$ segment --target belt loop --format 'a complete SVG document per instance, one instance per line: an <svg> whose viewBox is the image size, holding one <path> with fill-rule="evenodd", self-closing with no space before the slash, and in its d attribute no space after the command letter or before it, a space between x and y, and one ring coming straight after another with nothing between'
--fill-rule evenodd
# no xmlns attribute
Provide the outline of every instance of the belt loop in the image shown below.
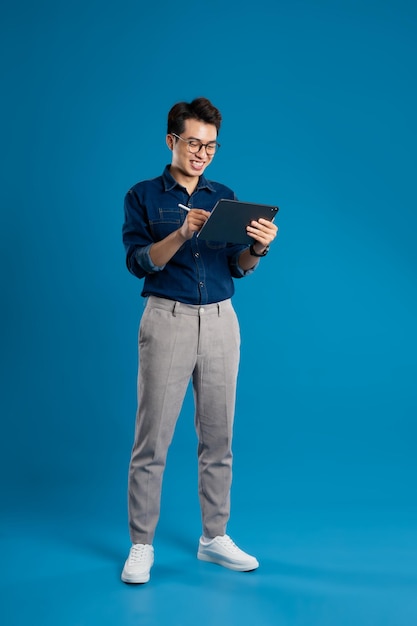
<svg viewBox="0 0 417 626"><path fill-rule="evenodd" d="M221 310L220 303L217 303L218 315L219 318L221 314Z"/></svg>
<svg viewBox="0 0 417 626"><path fill-rule="evenodd" d="M177 301L175 301L173 306L172 313L173 316L176 317L176 313Z"/></svg>

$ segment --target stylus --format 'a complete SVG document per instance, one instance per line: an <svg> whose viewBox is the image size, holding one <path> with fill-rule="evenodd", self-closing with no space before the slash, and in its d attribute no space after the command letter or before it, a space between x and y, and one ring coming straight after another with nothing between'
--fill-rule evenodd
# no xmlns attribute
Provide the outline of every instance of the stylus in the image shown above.
<svg viewBox="0 0 417 626"><path fill-rule="evenodd" d="M190 207L188 207L182 204L178 204L178 207L183 209L187 211L190 211L191 210Z"/></svg>

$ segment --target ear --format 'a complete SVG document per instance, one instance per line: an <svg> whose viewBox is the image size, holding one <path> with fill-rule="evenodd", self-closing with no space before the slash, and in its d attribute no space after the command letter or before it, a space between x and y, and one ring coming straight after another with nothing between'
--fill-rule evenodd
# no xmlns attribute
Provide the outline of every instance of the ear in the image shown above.
<svg viewBox="0 0 417 626"><path fill-rule="evenodd" d="M174 144L174 139L172 135L168 134L166 136L166 143L168 147L172 152Z"/></svg>

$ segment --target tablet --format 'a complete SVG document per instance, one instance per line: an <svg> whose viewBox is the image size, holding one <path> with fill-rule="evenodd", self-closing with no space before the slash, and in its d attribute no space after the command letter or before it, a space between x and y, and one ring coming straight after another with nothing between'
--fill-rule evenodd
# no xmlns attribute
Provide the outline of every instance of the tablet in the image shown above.
<svg viewBox="0 0 417 626"><path fill-rule="evenodd" d="M258 204L225 199L221 199L215 205L209 217L197 235L198 239L220 242L224 242L236 244L246 244L250 245L255 240L246 233L246 227L253 220L257 220L262 217L272 222L280 207L270 205Z"/></svg>

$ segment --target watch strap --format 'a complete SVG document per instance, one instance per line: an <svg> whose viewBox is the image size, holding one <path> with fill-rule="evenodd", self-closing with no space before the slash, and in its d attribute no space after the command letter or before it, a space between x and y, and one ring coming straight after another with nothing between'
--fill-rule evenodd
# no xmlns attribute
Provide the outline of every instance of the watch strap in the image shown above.
<svg viewBox="0 0 417 626"><path fill-rule="evenodd" d="M250 255L258 258L266 256L269 250L269 246L266 247L264 251L260 254L257 253L254 249L253 244L251 244L249 248Z"/></svg>

